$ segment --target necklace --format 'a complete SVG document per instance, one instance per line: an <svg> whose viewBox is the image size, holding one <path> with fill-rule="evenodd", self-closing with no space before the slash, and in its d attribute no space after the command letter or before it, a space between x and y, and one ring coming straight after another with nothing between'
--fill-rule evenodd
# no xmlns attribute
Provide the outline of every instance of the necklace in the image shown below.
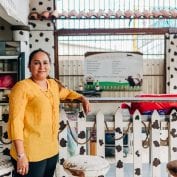
<svg viewBox="0 0 177 177"><path fill-rule="evenodd" d="M47 91L48 89L48 84L47 80L37 81L31 77L30 79L36 84L39 86L42 91Z"/></svg>

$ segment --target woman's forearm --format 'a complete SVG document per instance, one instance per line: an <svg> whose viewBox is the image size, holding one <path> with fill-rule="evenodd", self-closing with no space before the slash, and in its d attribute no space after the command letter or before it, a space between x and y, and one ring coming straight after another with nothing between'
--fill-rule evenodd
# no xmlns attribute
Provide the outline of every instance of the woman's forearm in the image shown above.
<svg viewBox="0 0 177 177"><path fill-rule="evenodd" d="M13 141L16 151L17 157L19 157L25 154L24 145L22 140L17 140L19 139Z"/></svg>

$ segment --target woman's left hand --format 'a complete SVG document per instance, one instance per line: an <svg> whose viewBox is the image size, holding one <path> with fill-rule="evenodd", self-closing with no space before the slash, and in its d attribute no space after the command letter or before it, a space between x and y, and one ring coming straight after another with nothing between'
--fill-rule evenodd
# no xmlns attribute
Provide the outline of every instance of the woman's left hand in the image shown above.
<svg viewBox="0 0 177 177"><path fill-rule="evenodd" d="M17 160L17 173L21 174L22 175L26 175L27 174L29 169L29 165L28 160L25 154L24 155L22 158L18 159Z"/></svg>
<svg viewBox="0 0 177 177"><path fill-rule="evenodd" d="M84 111L86 115L90 112L91 112L91 106L89 101L86 97L82 96L81 99L81 100L83 107Z"/></svg>

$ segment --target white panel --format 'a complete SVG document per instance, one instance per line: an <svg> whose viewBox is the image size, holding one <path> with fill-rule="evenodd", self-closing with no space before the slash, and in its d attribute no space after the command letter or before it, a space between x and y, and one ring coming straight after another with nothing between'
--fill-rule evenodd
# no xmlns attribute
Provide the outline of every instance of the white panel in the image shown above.
<svg viewBox="0 0 177 177"><path fill-rule="evenodd" d="M133 162L134 166L134 177L141 177L142 175L142 139L141 135L142 129L141 120L141 116L138 110L137 109L133 115L133 143L134 141L133 148L133 156L134 164Z"/></svg>
<svg viewBox="0 0 177 177"><path fill-rule="evenodd" d="M151 128L152 126L151 133L151 154L152 158L151 156L152 162L151 162L152 164L152 177L156 177L161 175L161 171L160 173L161 168L160 153L160 117L157 111L155 110L152 115L151 120L152 118L151 125L152 123Z"/></svg>
<svg viewBox="0 0 177 177"><path fill-rule="evenodd" d="M123 155L123 138L119 138L122 137L123 137L123 118L121 109L119 109L116 111L115 118L115 139L118 139L116 140L115 141L115 151L116 167L116 176L118 177L122 177L124 176L124 172Z"/></svg>
<svg viewBox="0 0 177 177"><path fill-rule="evenodd" d="M63 164L64 160L68 157L67 150L67 128L66 128L60 132L59 135L59 147L60 145L59 150L60 148L59 155L59 177L64 177L62 176L67 173L64 171ZM60 109L60 127L61 129L61 125L66 125L67 123L67 117L65 111L62 109Z"/></svg>
<svg viewBox="0 0 177 177"><path fill-rule="evenodd" d="M28 23L29 6L29 0L22 1L20 0L1 0L0 3L0 16L10 23L10 24L19 25L27 25Z"/></svg>
<svg viewBox="0 0 177 177"><path fill-rule="evenodd" d="M99 111L96 116L96 128L97 132L96 130L97 146L97 155L103 157L105 157L105 129L104 120L104 116L102 112L100 111Z"/></svg>
<svg viewBox="0 0 177 177"><path fill-rule="evenodd" d="M47 10L47 8L51 8L52 11L53 9L53 2L55 1L45 0L41 1L41 4L40 2L39 4L40 1L32 0L30 0L30 10L31 12L34 7L38 13L40 13L45 10Z"/></svg>
<svg viewBox="0 0 177 177"><path fill-rule="evenodd" d="M169 161L172 160L176 160L177 158L177 139L176 141L177 133L177 115L176 111L173 110L171 114L170 115L170 123L169 127L170 125L169 132Z"/></svg>
<svg viewBox="0 0 177 177"><path fill-rule="evenodd" d="M42 21L38 20L29 20L29 26L31 31L35 30L37 31L41 30L40 31L55 30L54 29L53 23L49 20ZM53 37L53 34L52 35Z"/></svg>
<svg viewBox="0 0 177 177"><path fill-rule="evenodd" d="M87 153L86 150L86 145L85 143L87 138L85 137L87 136L86 133L86 118L83 112L84 111L79 112L79 115L77 119L78 121L78 142L82 144L78 144L79 154L83 155Z"/></svg>

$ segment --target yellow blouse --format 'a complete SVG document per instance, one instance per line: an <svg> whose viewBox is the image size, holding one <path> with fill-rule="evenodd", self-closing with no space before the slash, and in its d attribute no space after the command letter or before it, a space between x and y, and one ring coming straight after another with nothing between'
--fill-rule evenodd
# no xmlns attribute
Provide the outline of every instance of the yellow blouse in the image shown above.
<svg viewBox="0 0 177 177"><path fill-rule="evenodd" d="M69 99L77 99L81 97L81 95L73 91L66 88L60 88L58 84L55 80L51 79L47 79L48 85L48 91L42 91L38 85L30 79L26 79L16 83L14 87L13 87L9 96L9 112L8 133L9 139L14 140L19 139L24 141L25 152L30 162L31 161L39 161L50 157L57 154L59 149L57 136L59 127L59 108L60 100ZM10 152L11 156L16 159L16 153L14 145L12 144Z"/></svg>

